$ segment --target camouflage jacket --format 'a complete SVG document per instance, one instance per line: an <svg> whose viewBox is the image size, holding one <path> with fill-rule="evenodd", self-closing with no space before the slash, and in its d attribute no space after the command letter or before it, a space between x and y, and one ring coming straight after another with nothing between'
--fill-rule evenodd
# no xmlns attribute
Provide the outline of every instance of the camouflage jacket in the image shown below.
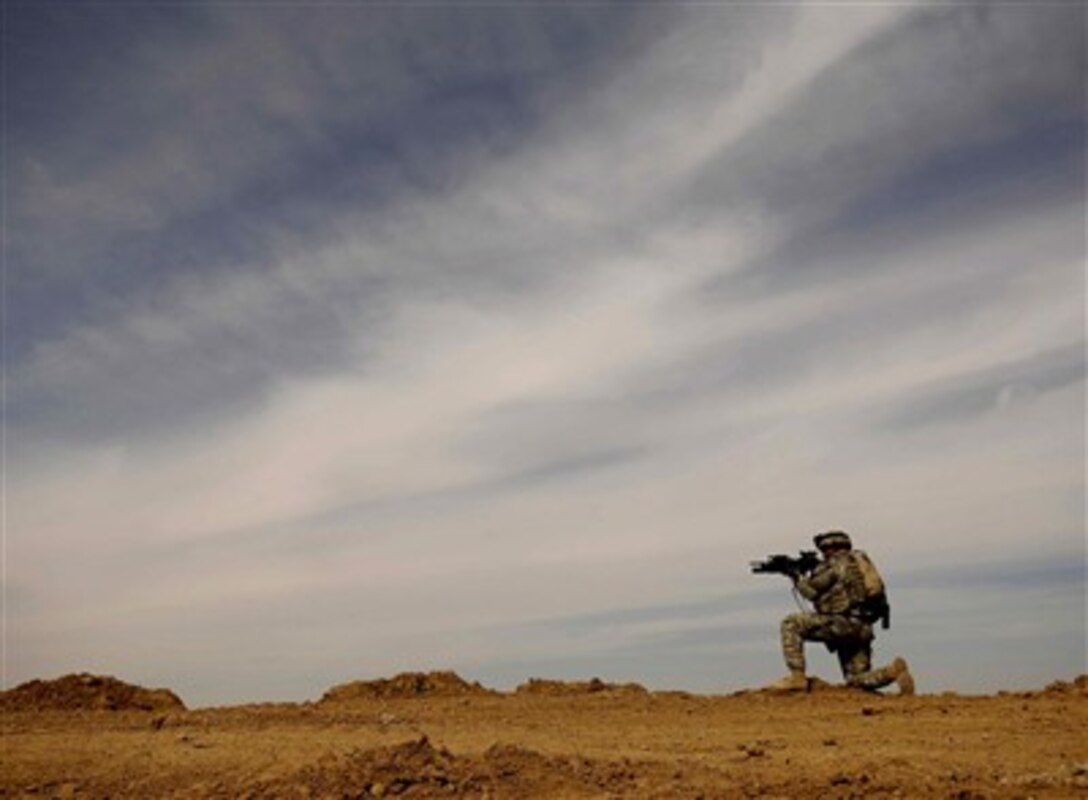
<svg viewBox="0 0 1088 800"><path fill-rule="evenodd" d="M813 603L818 613L827 614L846 615L865 598L864 581L861 572L850 553L846 552L834 555L823 561L808 575L797 578L796 585L801 595Z"/></svg>

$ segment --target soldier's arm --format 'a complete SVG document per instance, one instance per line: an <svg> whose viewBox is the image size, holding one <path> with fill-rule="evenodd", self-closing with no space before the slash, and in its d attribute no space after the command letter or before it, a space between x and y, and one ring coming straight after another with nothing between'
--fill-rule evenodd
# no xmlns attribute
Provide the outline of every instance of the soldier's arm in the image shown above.
<svg viewBox="0 0 1088 800"><path fill-rule="evenodd" d="M809 576L796 577L795 584L798 590L805 599L811 601L828 591L838 578L836 571L825 563L818 566Z"/></svg>

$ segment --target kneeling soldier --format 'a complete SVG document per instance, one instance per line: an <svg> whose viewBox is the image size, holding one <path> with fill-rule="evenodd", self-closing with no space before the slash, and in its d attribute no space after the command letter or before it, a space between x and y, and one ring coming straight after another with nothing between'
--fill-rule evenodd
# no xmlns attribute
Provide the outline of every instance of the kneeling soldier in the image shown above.
<svg viewBox="0 0 1088 800"><path fill-rule="evenodd" d="M914 694L914 682L906 661L898 657L888 665L877 669L871 669L871 643L874 637L871 619L864 613L865 580L852 548L850 537L842 531L830 531L813 537L823 559L809 575L791 575L797 591L814 605L816 611L791 614L781 622L782 650L790 674L767 688L778 690L805 690L808 686L805 669L804 641L821 641L837 655L845 682L849 686L875 691L896 682L902 695Z"/></svg>

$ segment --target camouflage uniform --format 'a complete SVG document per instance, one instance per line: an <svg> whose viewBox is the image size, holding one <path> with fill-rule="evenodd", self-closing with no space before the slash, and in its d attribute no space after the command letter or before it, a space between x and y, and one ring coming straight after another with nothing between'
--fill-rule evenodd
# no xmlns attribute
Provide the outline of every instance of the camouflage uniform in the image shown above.
<svg viewBox="0 0 1088 800"><path fill-rule="evenodd" d="M815 606L816 611L797 613L787 616L781 624L782 647L787 667L793 672L805 672L804 641L821 641L837 655L847 685L873 690L889 685L896 680L897 670L892 666L871 670L871 643L874 637L872 626L850 613L858 599L864 597L864 582L860 571L849 552L831 554L809 576L796 579L797 590Z"/></svg>

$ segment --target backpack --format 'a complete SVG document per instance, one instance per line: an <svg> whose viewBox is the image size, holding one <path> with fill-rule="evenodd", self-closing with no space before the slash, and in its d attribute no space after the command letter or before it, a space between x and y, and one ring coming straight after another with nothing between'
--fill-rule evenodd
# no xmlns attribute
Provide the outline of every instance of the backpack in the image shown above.
<svg viewBox="0 0 1088 800"><path fill-rule="evenodd" d="M883 629L887 629L890 624L890 608L884 582L878 570L864 551L852 550L851 556L862 578L861 584L858 588L858 596L854 600L854 610L865 622L872 624L879 620Z"/></svg>

